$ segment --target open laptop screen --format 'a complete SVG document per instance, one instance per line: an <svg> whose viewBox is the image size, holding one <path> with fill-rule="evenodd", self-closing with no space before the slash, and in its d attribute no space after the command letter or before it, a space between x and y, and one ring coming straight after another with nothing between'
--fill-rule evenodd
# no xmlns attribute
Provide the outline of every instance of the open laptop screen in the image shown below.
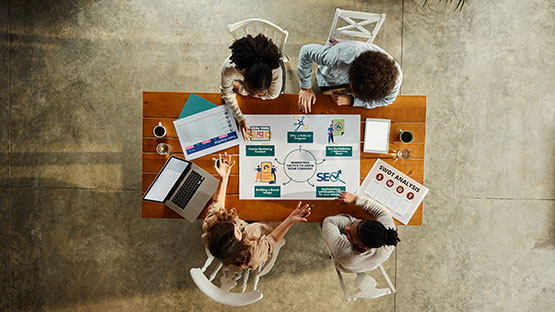
<svg viewBox="0 0 555 312"><path fill-rule="evenodd" d="M145 200L160 202L164 202L169 193L177 182L179 178L188 165L186 161L180 159L172 156L166 163L154 181L145 194L143 198Z"/></svg>

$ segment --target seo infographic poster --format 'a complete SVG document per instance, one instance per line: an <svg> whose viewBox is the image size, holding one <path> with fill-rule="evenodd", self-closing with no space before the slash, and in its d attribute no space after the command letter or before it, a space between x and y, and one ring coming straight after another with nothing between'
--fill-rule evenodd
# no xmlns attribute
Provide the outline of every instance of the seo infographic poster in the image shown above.
<svg viewBox="0 0 555 312"><path fill-rule="evenodd" d="M244 115L251 132L250 141L240 143L240 199L334 199L343 191L353 192L357 190L360 182L360 115Z"/></svg>

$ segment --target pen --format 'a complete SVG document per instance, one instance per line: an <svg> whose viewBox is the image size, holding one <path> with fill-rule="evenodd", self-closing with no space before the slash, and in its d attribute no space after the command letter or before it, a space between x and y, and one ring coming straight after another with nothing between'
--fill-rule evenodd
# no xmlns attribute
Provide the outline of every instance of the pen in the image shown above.
<svg viewBox="0 0 555 312"><path fill-rule="evenodd" d="M214 162L215 160L215 166L218 167L219 167L219 159L213 158L212 159ZM228 163L227 160L224 159L223 162L227 164Z"/></svg>
<svg viewBox="0 0 555 312"><path fill-rule="evenodd" d="M303 218L307 216L310 211L314 208L315 204L313 204L309 207L309 211L304 214L303 217Z"/></svg>

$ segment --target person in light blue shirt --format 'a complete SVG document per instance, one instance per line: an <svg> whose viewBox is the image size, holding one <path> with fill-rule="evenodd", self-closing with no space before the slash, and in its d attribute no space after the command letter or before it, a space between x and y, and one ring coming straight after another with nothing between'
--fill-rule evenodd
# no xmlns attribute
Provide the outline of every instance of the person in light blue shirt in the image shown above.
<svg viewBox="0 0 555 312"><path fill-rule="evenodd" d="M318 86L323 90L335 90L331 92L332 101L338 105L350 105L369 109L388 105L394 102L399 93L402 80L402 72L400 67L390 55L375 44L356 41L334 41L325 45L313 44L304 45L300 51L298 61L298 73L301 87L298 100L299 110L307 113L311 113L311 105L316 102L316 96L311 87L312 63L318 64L316 76ZM338 92L337 89L344 89Z"/></svg>

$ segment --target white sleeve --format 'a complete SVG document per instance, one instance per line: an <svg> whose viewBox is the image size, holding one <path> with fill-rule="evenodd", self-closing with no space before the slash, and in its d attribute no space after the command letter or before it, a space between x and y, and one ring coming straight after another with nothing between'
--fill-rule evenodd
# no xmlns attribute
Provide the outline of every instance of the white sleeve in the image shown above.
<svg viewBox="0 0 555 312"><path fill-rule="evenodd" d="M234 115L235 119L239 122L243 120L244 118L236 99L236 96L233 90L233 81L237 79L241 80L244 78L240 71L233 65L228 57L224 62L221 69L221 82L220 89L223 101L231 110Z"/></svg>
<svg viewBox="0 0 555 312"><path fill-rule="evenodd" d="M345 235L341 234L341 229L343 229L347 226L352 223L352 219L345 215L339 215L335 216L326 217L323 222L322 227L322 235L324 240L333 256L336 258L341 256L351 249L351 244L348 240Z"/></svg>

